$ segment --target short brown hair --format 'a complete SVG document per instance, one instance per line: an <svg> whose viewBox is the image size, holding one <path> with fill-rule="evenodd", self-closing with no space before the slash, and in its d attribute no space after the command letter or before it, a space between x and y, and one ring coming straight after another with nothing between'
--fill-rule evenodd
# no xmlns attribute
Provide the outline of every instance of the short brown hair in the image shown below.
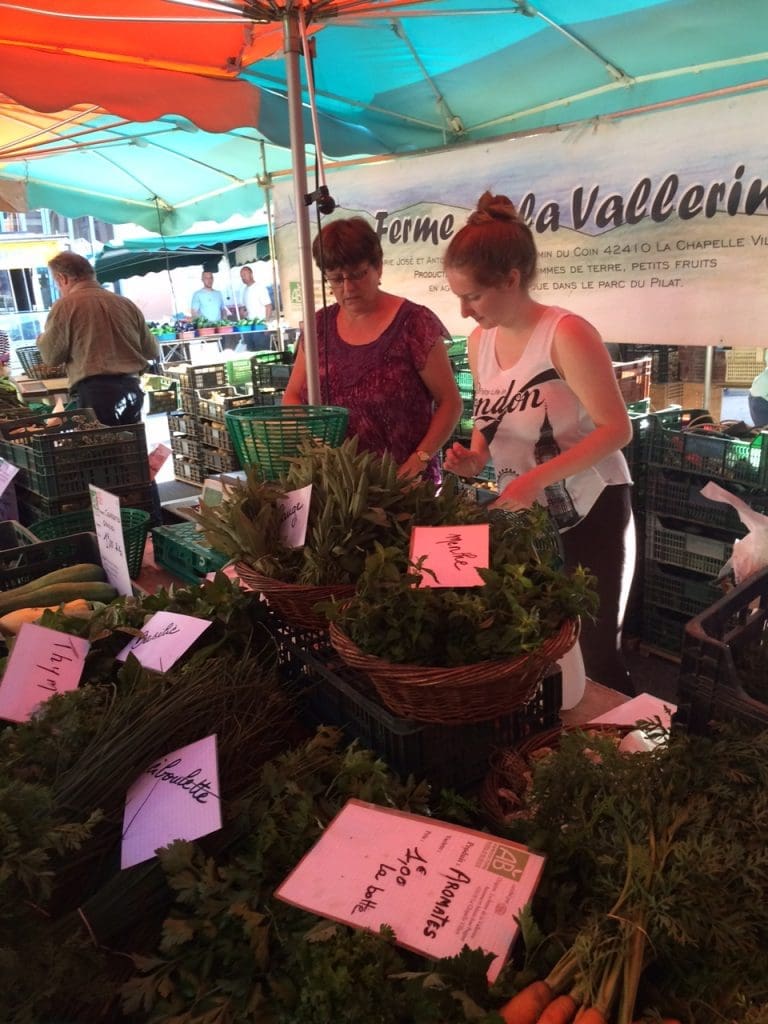
<svg viewBox="0 0 768 1024"><path fill-rule="evenodd" d="M485 287L495 287L508 278L511 271L517 269L520 274L520 284L527 288L535 278L537 262L536 246L530 228L520 218L511 200L505 195L494 195L487 190L480 198L466 225L451 239L444 256L444 267L469 270L479 284Z"/></svg>
<svg viewBox="0 0 768 1024"><path fill-rule="evenodd" d="M379 238L371 226L363 217L357 217L337 219L325 225L314 239L312 250L314 260L318 268L325 272L353 266L366 261L380 270L383 263L383 252Z"/></svg>
<svg viewBox="0 0 768 1024"><path fill-rule="evenodd" d="M48 266L53 274L59 274L77 280L83 280L94 279L96 275L93 267L88 260L76 253L69 251L65 251L58 254L49 261Z"/></svg>

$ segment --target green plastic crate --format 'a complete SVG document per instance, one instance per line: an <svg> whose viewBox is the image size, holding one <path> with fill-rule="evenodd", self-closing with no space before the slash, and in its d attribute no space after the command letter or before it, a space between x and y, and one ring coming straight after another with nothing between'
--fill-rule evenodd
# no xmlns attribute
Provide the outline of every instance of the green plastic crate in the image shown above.
<svg viewBox="0 0 768 1024"><path fill-rule="evenodd" d="M136 579L141 572L147 536L151 517L148 511L130 508L121 508L120 512L127 564L131 579ZM92 509L85 508L78 511L74 511L36 521L32 528L34 534L41 540L49 540L87 532L93 532L95 528Z"/></svg>
<svg viewBox="0 0 768 1024"><path fill-rule="evenodd" d="M214 572L223 567L229 560L228 556L211 548L193 521L153 528L152 535L155 563L183 581L194 584L200 582L210 572Z"/></svg>

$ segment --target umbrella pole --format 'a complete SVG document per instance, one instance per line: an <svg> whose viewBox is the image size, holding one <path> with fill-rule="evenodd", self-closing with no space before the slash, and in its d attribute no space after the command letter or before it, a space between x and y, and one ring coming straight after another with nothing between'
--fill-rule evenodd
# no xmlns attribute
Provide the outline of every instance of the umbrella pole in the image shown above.
<svg viewBox="0 0 768 1024"><path fill-rule="evenodd" d="M310 405L321 405L317 344L315 324L314 292L308 210L305 200L307 193L307 176L304 143L299 65L301 44L296 18L286 14L283 20L291 158L292 156L294 201L297 229L299 272L302 302L304 351L305 355L308 399Z"/></svg>

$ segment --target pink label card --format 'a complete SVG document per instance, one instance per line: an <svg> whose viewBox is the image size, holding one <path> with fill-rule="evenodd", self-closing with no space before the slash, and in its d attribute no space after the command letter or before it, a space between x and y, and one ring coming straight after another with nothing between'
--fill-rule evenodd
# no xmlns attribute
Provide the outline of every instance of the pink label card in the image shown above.
<svg viewBox="0 0 768 1024"><path fill-rule="evenodd" d="M123 661L132 653L144 667L161 672L169 670L172 666L211 624L208 620L175 612L158 611L143 625L141 635L135 638L116 656L118 661Z"/></svg>
<svg viewBox="0 0 768 1024"><path fill-rule="evenodd" d="M158 849L178 839L192 840L221 829L221 809L218 776L216 736L211 735L157 759L134 783L127 792L123 821L121 863L123 869L152 858Z"/></svg>
<svg viewBox="0 0 768 1024"><path fill-rule="evenodd" d="M278 500L278 504L281 509L280 538L287 547L302 547L305 542L311 499L312 486L310 483L306 487L287 492L286 497Z"/></svg>
<svg viewBox="0 0 768 1024"><path fill-rule="evenodd" d="M411 534L410 559L414 564L424 556L423 567L433 573L426 572L422 575L420 587L466 587L483 586L483 581L476 569L488 567L490 555L490 536L488 523L450 527L414 527Z"/></svg>
<svg viewBox="0 0 768 1024"><path fill-rule="evenodd" d="M154 480L157 474L167 460L172 454L172 450L166 445L162 443L157 443L152 448L148 455L148 462L149 466L150 480Z"/></svg>
<svg viewBox="0 0 768 1024"><path fill-rule="evenodd" d="M16 722L27 721L39 705L55 694L73 690L78 687L83 669L84 661L90 647L88 640L32 623L25 623L21 627L12 648L0 686L0 718Z"/></svg>
<svg viewBox="0 0 768 1024"><path fill-rule="evenodd" d="M341 923L377 931L383 923L394 929L397 943L431 958L457 955L465 944L495 954L487 975L490 981L496 980L519 929L515 918L533 896L543 870L544 858L520 845L481 832L351 799L274 894L280 899Z"/></svg>

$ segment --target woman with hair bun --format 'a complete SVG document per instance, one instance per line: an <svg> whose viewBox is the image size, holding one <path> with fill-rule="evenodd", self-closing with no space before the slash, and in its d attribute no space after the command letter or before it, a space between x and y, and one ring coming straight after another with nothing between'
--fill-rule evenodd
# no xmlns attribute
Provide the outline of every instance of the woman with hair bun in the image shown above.
<svg viewBox="0 0 768 1024"><path fill-rule="evenodd" d="M560 531L567 567L582 565L597 577L600 605L598 622L583 624L581 645L588 678L630 695L633 691L621 648L622 623L635 563L635 538L630 496L631 478L621 449L632 439L632 429L607 349L595 327L567 309L537 303L528 292L536 273L537 252L531 231L507 197L484 192L465 226L452 239L444 256L445 277L461 304L462 315L477 322L468 342L468 357L475 384L474 428L469 449L457 443L446 451L445 469L464 476L475 477L491 458L499 489L498 505L518 510L537 502L547 506Z"/></svg>

